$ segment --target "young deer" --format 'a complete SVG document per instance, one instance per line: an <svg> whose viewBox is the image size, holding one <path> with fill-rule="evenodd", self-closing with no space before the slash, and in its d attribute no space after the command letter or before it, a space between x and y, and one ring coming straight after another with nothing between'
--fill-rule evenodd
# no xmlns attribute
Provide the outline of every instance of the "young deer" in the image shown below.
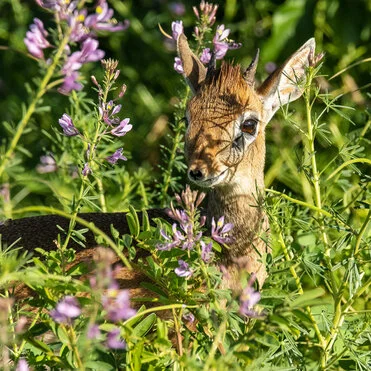
<svg viewBox="0 0 371 371"><path fill-rule="evenodd" d="M215 69L215 58L212 58L207 69L190 49L186 37L181 33L177 42L179 56L182 62L185 78L195 96L188 103L186 114L188 125L185 145L189 179L198 186L210 188L208 208L208 215L216 217L225 216L226 221L234 224L233 235L235 241L225 253L225 262L230 278L226 285L234 289L239 286L241 271L254 272L261 286L267 275L263 255L269 251L267 244L260 236L261 232L269 232L269 223L260 203L264 190L265 134L265 127L279 107L297 99L302 95L302 89L298 83L305 79L307 67L314 63L315 41L312 37L280 67L271 74L259 88L254 87L255 75L259 52L255 57L248 68L243 72L239 66L223 63L220 69Z"/></svg>
<svg viewBox="0 0 371 371"><path fill-rule="evenodd" d="M229 249L224 250L224 259L223 264L227 266L230 278L225 282L225 287L238 288L241 271L255 272L261 286L267 275L264 262L264 256L269 250L267 243L260 237L261 232L268 232L269 226L267 218L261 206L262 195L264 191L265 127L279 107L300 97L303 91L297 83L305 78L306 68L313 64L315 45L314 38L309 40L278 69L268 77L260 87L254 88L254 77L257 65L258 53L246 71L241 71L241 67L223 63L220 69L216 69L214 57L207 69L191 50L185 37L182 33L177 40L178 53L183 65L184 75L194 95L188 104L186 114L188 126L185 138L186 157L188 164L188 175L191 181L201 187L210 188L208 207L208 218L225 216L226 221L234 224L233 234L234 240ZM5 222L0 228L3 243L10 244L21 237L21 244L25 249L32 250L39 246L49 250L56 246L53 242L60 231L55 225L68 229L68 220L56 215L49 215ZM91 213L78 215L82 218L92 222L110 236L111 223L122 234L128 232L124 213L115 213L101 214ZM86 247L91 248L96 246L93 234L87 234ZM160 210L149 210L149 217L165 216L165 212ZM74 244L78 250L82 250L80 245ZM124 275L128 279L130 272Z"/></svg>

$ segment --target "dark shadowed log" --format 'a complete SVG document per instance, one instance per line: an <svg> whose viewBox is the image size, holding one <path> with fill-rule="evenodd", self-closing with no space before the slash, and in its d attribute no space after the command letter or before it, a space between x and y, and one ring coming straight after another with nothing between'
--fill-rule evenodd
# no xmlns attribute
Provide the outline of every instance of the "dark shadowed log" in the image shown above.
<svg viewBox="0 0 371 371"><path fill-rule="evenodd" d="M18 219L16 220L6 220L0 227L1 240L3 245L10 245L19 239L16 246L22 246L25 250L32 251L38 247L48 251L56 249L56 245L54 241L57 239L58 234L63 235L63 232L56 226L59 226L67 231L69 226L69 220L59 215L44 215ZM110 237L112 238L111 229L111 224L121 235L130 233L126 219L126 213L83 213L77 215L81 218L92 223ZM164 209L152 209L147 211L150 220L160 217L165 219L170 220ZM90 230L84 235L87 240L83 242L88 249L97 245L93 234ZM68 246L74 248L78 251L85 249L71 239ZM86 228L78 223L76 223L75 229ZM137 215L141 220L141 211Z"/></svg>

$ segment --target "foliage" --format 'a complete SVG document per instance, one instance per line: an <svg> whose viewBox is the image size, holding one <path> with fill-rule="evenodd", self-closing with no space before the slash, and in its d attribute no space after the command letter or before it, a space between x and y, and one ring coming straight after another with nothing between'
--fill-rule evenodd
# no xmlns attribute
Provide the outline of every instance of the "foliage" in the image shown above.
<svg viewBox="0 0 371 371"><path fill-rule="evenodd" d="M370 370L370 287L371 283L370 248L370 151L369 72L370 4L365 0L354 3L338 1L227 1L220 5L215 20L198 7L199 19L192 11L191 5L165 2L110 2L118 20L131 20L127 31L92 29L101 42L91 61L104 49L110 58L102 65L79 61L84 89L63 96L57 90L68 76L66 65L83 44L84 39L71 39L71 22L57 17L46 5L49 1L37 1L45 7L5 0L0 3L4 16L0 24L0 37L7 46L2 50L1 69L9 72L0 83L2 123L0 127L0 211L3 219L57 212L70 218L70 229L61 231L56 250L33 255L12 247L0 246L0 321L1 367L6 370L26 362L34 369L170 369L363 370ZM185 166L182 143L185 129L184 110L189 93L180 76L173 71L174 41L163 35L157 23L169 34L171 21L181 18L196 52L212 47L216 26L224 23L243 46L228 51L228 56L246 65L258 45L262 50L259 78L265 77L269 70L314 33L319 50L327 51L323 65L309 69L303 98L278 113L267 130L266 198L263 204L270 220L272 256L268 256L269 277L258 295L250 278L244 276L245 294L231 292L221 286L223 273L214 265L223 247L216 235L209 236L200 212L201 195L187 189L172 207L173 224L160 218L150 222L145 211L140 215L134 210L169 205L175 193L183 189ZM111 212L127 210L130 233L122 235L113 230L114 240L109 242L95 229L101 249L95 260L95 272L86 277L87 267L81 263L74 265L78 253L68 246L71 239L83 245L87 228L75 230L79 211ZM23 39L35 15L44 22L52 48L43 51L46 56L26 54ZM128 301L128 292L117 287L120 281L110 263L118 261L129 270L133 268L146 279L141 296ZM100 14L93 3L81 1L75 11L82 12L85 5L91 16ZM19 302L12 299L23 284L33 292ZM218 41L225 42L220 31Z"/></svg>

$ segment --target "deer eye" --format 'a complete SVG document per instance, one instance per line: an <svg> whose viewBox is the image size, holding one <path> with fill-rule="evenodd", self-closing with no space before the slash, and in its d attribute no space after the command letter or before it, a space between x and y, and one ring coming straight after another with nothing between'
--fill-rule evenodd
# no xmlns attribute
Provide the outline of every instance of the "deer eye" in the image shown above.
<svg viewBox="0 0 371 371"><path fill-rule="evenodd" d="M246 133L252 136L255 136L257 129L257 127L258 121L254 119L246 119L241 125L241 131L244 133Z"/></svg>

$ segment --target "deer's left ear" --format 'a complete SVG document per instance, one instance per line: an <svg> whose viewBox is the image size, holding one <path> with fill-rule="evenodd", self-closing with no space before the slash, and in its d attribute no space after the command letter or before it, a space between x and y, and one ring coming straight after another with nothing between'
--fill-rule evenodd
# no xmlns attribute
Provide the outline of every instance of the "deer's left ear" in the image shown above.
<svg viewBox="0 0 371 371"><path fill-rule="evenodd" d="M200 86L205 79L207 70L202 63L198 57L193 53L188 44L186 36L182 33L178 38L177 43L177 47L178 55L181 60L184 72L183 74L185 78L194 95L197 92Z"/></svg>
<svg viewBox="0 0 371 371"><path fill-rule="evenodd" d="M306 69L313 63L315 50L315 42L314 38L311 38L298 50L279 68L269 76L257 90L257 92L262 98L264 105L264 122L268 122L279 108L279 107L297 99L303 94L303 83L306 77Z"/></svg>

